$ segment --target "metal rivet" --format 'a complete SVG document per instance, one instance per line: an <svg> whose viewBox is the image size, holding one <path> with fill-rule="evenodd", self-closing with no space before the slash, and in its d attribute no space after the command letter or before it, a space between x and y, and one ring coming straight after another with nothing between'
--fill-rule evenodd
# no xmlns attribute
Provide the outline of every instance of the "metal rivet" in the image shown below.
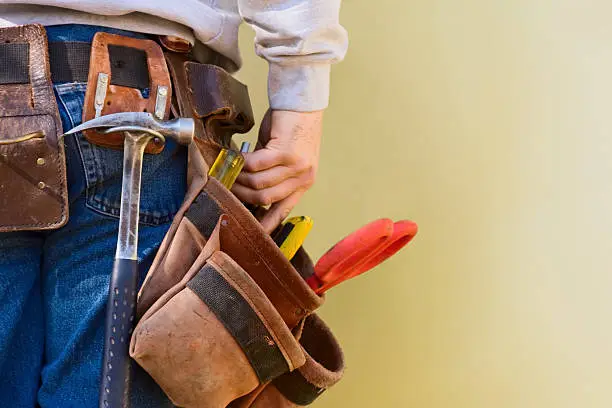
<svg viewBox="0 0 612 408"><path fill-rule="evenodd" d="M47 186L46 185L44 182L40 181L37 185L39 189L43 189Z"/></svg>
<svg viewBox="0 0 612 408"><path fill-rule="evenodd" d="M37 165L41 166L45 164L46 162L44 158L38 158L36 162L37 164Z"/></svg>

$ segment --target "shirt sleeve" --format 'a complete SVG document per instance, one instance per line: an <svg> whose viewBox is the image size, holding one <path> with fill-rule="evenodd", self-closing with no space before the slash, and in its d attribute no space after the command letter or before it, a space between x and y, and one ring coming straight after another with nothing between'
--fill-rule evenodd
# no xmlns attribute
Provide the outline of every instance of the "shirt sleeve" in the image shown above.
<svg viewBox="0 0 612 408"><path fill-rule="evenodd" d="M269 62L268 91L270 107L278 110L311 111L325 109L329 102L330 77L331 65L344 59L348 46L348 36L346 30L339 24L340 0L238 0L239 9L242 19L255 30L255 53Z"/></svg>

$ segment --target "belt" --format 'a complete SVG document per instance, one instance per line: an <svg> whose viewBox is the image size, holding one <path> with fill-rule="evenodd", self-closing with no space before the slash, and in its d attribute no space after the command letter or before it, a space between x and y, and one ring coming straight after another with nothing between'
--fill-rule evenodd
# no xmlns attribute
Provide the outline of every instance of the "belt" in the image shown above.
<svg viewBox="0 0 612 408"><path fill-rule="evenodd" d="M51 77L53 83L70 82L87 82L88 78L91 49L91 44L83 42L54 42L49 44L49 54ZM146 53L136 48L118 47L109 47L109 53L111 62L112 78L111 84L144 90L149 87L149 80ZM29 83L28 56L28 44L14 43L0 47L0 84L16 84Z"/></svg>

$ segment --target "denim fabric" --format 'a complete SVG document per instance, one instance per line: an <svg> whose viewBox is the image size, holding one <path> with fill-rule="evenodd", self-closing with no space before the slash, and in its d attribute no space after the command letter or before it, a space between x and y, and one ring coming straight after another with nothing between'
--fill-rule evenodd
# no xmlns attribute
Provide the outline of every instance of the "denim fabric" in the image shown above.
<svg viewBox="0 0 612 408"><path fill-rule="evenodd" d="M0 234L0 407L49 408L63 407L95 408L98 403L98 389L102 359L105 307L116 245L120 201L123 152L90 145L81 134L65 138L69 187L70 217L66 227L50 232L21 232ZM174 216L185 195L187 159L186 148L169 142L160 155L146 155L143 167L141 209L141 223L139 231L140 284ZM86 83L64 83L53 85L63 125L65 131L81 123ZM163 393L145 372L135 365L135 378L132 391L132 407L173 407ZM63 26L49 29L49 41L90 41L96 31L119 31L85 26Z"/></svg>

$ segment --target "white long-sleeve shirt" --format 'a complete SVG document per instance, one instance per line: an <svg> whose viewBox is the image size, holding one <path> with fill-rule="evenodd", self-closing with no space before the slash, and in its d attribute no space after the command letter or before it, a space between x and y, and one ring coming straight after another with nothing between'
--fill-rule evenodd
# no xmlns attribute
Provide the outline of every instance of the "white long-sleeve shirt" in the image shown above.
<svg viewBox="0 0 612 408"><path fill-rule="evenodd" d="M255 52L269 62L268 93L271 108L301 111L309 111L327 108L329 100L330 66L344 59L348 46L348 35L339 22L340 0L0 0L0 27L33 23L46 25L69 24L82 24L99 25L153 34L178 36L192 42L199 41L232 60L239 68L242 64L238 43L238 31L243 20L255 30Z"/></svg>

